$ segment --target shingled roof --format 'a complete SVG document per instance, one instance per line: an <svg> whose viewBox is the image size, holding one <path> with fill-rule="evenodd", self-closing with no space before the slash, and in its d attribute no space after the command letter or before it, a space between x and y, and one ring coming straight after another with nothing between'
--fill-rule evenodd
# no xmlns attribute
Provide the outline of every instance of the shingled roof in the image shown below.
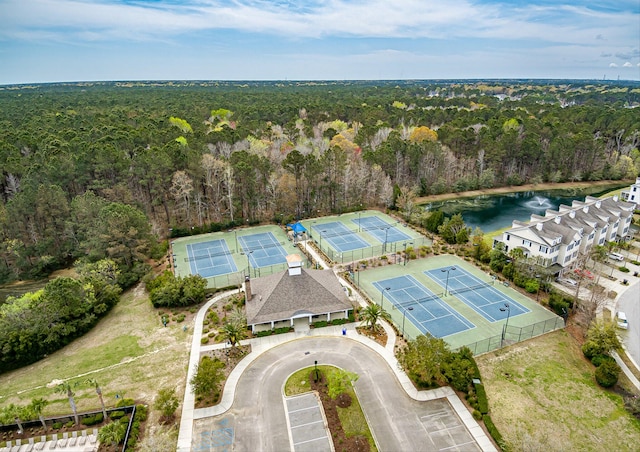
<svg viewBox="0 0 640 452"><path fill-rule="evenodd" d="M305 315L317 315L353 309L340 283L332 270L308 270L303 268L300 275L291 275L287 271L251 280L251 287L252 299L246 302L247 325L252 325L290 319L294 317Z"/></svg>

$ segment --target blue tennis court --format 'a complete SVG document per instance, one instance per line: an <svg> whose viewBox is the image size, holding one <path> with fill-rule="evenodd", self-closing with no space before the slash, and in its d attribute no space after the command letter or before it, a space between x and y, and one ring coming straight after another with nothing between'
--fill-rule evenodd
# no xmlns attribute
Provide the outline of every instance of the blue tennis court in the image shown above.
<svg viewBox="0 0 640 452"><path fill-rule="evenodd" d="M205 278L235 272L237 269L225 240L215 240L186 245L187 257L185 260L189 261L190 270L193 275L198 274Z"/></svg>
<svg viewBox="0 0 640 452"><path fill-rule="evenodd" d="M494 322L530 312L530 310L504 294L493 286L493 281L489 282L483 281L460 267L446 267L423 272L443 288L477 312L490 322Z"/></svg>
<svg viewBox="0 0 640 452"><path fill-rule="evenodd" d="M356 232L349 230L342 222L330 222L312 226L313 232L321 237L321 240L326 240L337 252L345 252L358 249L367 248L371 246L370 244L358 236Z"/></svg>
<svg viewBox="0 0 640 452"><path fill-rule="evenodd" d="M476 326L443 302L440 297L421 284L413 277L409 275L402 276L379 281L372 283L381 293L381 304L384 305L384 298L390 300L397 309L419 329L421 333L428 333L435 337L440 338L467 330Z"/></svg>
<svg viewBox="0 0 640 452"><path fill-rule="evenodd" d="M411 237L395 227L376 216L369 216L351 220L358 225L360 230L365 231L373 236L382 243L392 243L411 239Z"/></svg>
<svg viewBox="0 0 640 452"><path fill-rule="evenodd" d="M286 263L286 258L287 254L284 248L284 243L278 241L271 232L241 236L237 237L244 254L247 255L250 263L253 268L257 268Z"/></svg>

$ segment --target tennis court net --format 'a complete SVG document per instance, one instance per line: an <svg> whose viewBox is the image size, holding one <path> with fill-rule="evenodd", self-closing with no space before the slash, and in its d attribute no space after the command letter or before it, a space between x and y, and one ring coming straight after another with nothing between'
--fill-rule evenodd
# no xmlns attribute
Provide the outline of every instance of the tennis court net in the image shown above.
<svg viewBox="0 0 640 452"><path fill-rule="evenodd" d="M250 253L257 250L265 249L269 249L279 247L284 247L286 242L282 241L280 242L271 243L265 244L252 244L254 245L250 246L247 244L241 244L242 252L246 254L246 253Z"/></svg>
<svg viewBox="0 0 640 452"><path fill-rule="evenodd" d="M425 303L429 301L437 300L441 298L441 296L435 294L433 295L432 295L421 298L408 301L402 302L397 303L397 307L400 308L407 308L411 306L415 306L416 305Z"/></svg>
<svg viewBox="0 0 640 452"><path fill-rule="evenodd" d="M451 294L456 294L463 293L465 292L478 290L486 287L490 287L494 284L491 282L486 282L488 283L483 283L472 286L467 286L462 288L456 289L450 289L449 292Z"/></svg>
<svg viewBox="0 0 640 452"><path fill-rule="evenodd" d="M219 251L217 252L210 253L204 254L200 254L189 257L184 258L184 262L189 262L209 259L213 257L230 255L234 253L234 251Z"/></svg>

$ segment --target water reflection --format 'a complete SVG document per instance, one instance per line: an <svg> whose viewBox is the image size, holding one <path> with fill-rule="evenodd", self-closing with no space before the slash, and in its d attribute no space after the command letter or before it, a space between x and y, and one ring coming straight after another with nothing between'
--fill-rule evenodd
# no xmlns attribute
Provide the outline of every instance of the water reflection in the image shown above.
<svg viewBox="0 0 640 452"><path fill-rule="evenodd" d="M478 227L487 233L500 229L511 226L513 220L529 221L532 214L543 215L547 209L557 210L561 204L570 205L575 198L582 200L586 195L598 196L613 189L602 190L602 186L595 189L573 190L534 191L497 195L485 195L473 198L467 198L431 203L424 206L428 210L440 209L448 216L461 212L466 224L474 229Z"/></svg>

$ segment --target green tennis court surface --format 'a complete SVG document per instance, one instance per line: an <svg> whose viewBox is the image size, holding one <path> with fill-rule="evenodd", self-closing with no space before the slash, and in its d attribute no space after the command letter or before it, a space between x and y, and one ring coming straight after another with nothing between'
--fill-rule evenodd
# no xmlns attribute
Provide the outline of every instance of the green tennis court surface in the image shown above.
<svg viewBox="0 0 640 452"><path fill-rule="evenodd" d="M188 257L184 259L189 262L190 270L193 275L198 274L206 278L223 274L235 272L237 269L230 252L224 240L213 240L204 242L186 245L186 249Z"/></svg>
<svg viewBox="0 0 640 452"><path fill-rule="evenodd" d="M406 275L393 278L377 281L372 284L381 292L381 301L383 305L385 297L389 299L397 309L417 327L423 334L428 333L437 338L441 338L476 327L474 325L442 301L440 297L421 284L410 275Z"/></svg>
<svg viewBox="0 0 640 452"><path fill-rule="evenodd" d="M376 216L366 216L356 219L351 220L355 223L359 225L359 229L368 233L376 238L379 242L384 243L396 242L409 240L412 238L393 225L388 223Z"/></svg>
<svg viewBox="0 0 640 452"><path fill-rule="evenodd" d="M509 316L514 317L530 312L529 310L510 297L499 291L493 285L493 280L489 282L484 281L472 275L461 267L446 267L423 272L432 279L444 289L448 289L448 293L458 298L489 321L494 322L505 319ZM504 309L507 304L510 309Z"/></svg>
<svg viewBox="0 0 640 452"><path fill-rule="evenodd" d="M283 246L284 244L279 242L271 232L265 232L237 237L244 254L247 255L250 263L253 268L259 268L277 264L286 263L286 258L287 254Z"/></svg>

